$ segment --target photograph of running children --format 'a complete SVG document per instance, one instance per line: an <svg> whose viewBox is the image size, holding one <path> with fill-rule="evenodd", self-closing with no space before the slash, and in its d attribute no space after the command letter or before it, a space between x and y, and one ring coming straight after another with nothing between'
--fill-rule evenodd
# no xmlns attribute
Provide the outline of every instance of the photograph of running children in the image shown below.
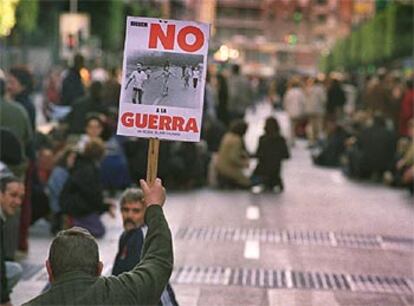
<svg viewBox="0 0 414 306"><path fill-rule="evenodd" d="M194 109L199 107L200 97L202 90L201 86L203 73L203 55L198 55L177 53L154 51L138 51L127 58L126 73L124 80L126 85L122 89L122 102L127 103L149 105L169 106Z"/></svg>

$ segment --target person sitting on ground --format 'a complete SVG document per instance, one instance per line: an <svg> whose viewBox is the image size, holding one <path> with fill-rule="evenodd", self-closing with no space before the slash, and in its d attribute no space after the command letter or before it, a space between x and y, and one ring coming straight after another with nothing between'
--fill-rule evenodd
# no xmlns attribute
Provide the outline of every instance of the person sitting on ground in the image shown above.
<svg viewBox="0 0 414 306"><path fill-rule="evenodd" d="M359 172L360 178L373 178L379 180L383 178L384 171L385 172L392 169L392 161L396 151L396 146L397 140L394 131L387 129L383 115L379 113L374 115L372 126L363 129L356 139L356 149L360 152L359 167Z"/></svg>
<svg viewBox="0 0 414 306"><path fill-rule="evenodd" d="M311 153L314 164L319 166L332 167L339 167L340 165L342 155L345 153L345 143L348 135L343 127L337 123L336 119L329 119L326 123L326 132L327 134L326 139L323 140L316 146L311 150Z"/></svg>
<svg viewBox="0 0 414 306"><path fill-rule="evenodd" d="M103 84L97 81L94 81L89 88L87 95L76 100L73 105L71 111L64 120L68 126L70 134L74 134L78 135L83 133L86 127L88 119L89 114L93 113L105 116L108 112L108 108L103 102Z"/></svg>
<svg viewBox="0 0 414 306"><path fill-rule="evenodd" d="M100 180L100 169L99 164L104 154L104 144L100 139L96 138L86 143L84 151L77 156L75 164L64 186L60 196L60 203L62 212L69 215L71 220L71 225L85 227L94 237L101 238L105 233L105 229L99 215L104 212L109 212L113 217L113 204L104 202L102 184Z"/></svg>
<svg viewBox="0 0 414 306"><path fill-rule="evenodd" d="M60 196L64 186L69 177L71 170L75 164L77 153L74 147L67 147L60 155L55 166L52 171L47 183L48 190L49 204L50 209L52 213L51 222L51 233L54 235L62 229L63 223L62 214L60 204Z"/></svg>
<svg viewBox="0 0 414 306"><path fill-rule="evenodd" d="M36 109L31 95L33 91L34 87L34 82L32 73L27 66L23 65L19 66L15 66L10 69L7 80L7 93L11 96L12 100L20 104L26 110L30 120L31 125L33 132L36 128Z"/></svg>
<svg viewBox="0 0 414 306"><path fill-rule="evenodd" d="M97 113L89 113L86 119L86 123L84 133L79 138L73 138L72 143L76 139L77 141L77 148L80 152L84 151L86 143L93 139L99 139L104 141L103 137L105 126L105 121L106 117Z"/></svg>
<svg viewBox="0 0 414 306"><path fill-rule="evenodd" d="M16 284L22 275L22 266L6 257L7 252L5 248L4 240L7 233L4 229L5 224L8 218L16 214L22 203L24 194L24 185L20 180L9 172L9 175L5 175L0 178L0 278L1 282L0 301L0 305L10 305L10 293L12 289Z"/></svg>
<svg viewBox="0 0 414 306"><path fill-rule="evenodd" d="M414 187L413 183L414 179L414 138L414 119L411 119L408 123L409 134L411 135L409 147L401 159L397 162L396 166L397 170L400 174L401 178L401 182L403 186L409 189L411 195L414 195Z"/></svg>
<svg viewBox="0 0 414 306"><path fill-rule="evenodd" d="M80 54L75 54L73 58L73 65L68 69L64 73L61 88L61 101L62 105L73 105L75 100L83 96L85 92L84 83L83 85L82 78L80 73L84 65L84 57Z"/></svg>
<svg viewBox="0 0 414 306"><path fill-rule="evenodd" d="M121 213L123 221L124 231L121 236L119 242L119 247L113 267L112 274L117 276L124 272L132 270L135 265L139 263L142 249L148 228L144 221L145 210L144 195L140 189L134 188L130 188L125 190L121 197L120 202ZM160 305L178 306L174 292L170 284L168 283L161 296Z"/></svg>
<svg viewBox="0 0 414 306"><path fill-rule="evenodd" d="M173 254L171 233L162 209L165 201L165 192L160 179L156 179L153 185L149 185L143 180L139 180L144 196L144 201L146 208L144 219L148 229L143 248L141 260L131 271L122 273L118 276L100 277L104 265L99 259L99 251L96 241L87 230L77 227L62 231L54 239L50 247L48 258L46 262L46 267L51 285L50 289L25 304L25 306L46 305L156 305L160 300L161 295L171 275L173 266Z"/></svg>
<svg viewBox="0 0 414 306"><path fill-rule="evenodd" d="M244 169L248 168L249 164L249 155L244 145L243 138L247 130L248 126L246 122L240 119L236 119L231 123L229 131L224 135L218 151L216 168L218 177L219 185L227 185L230 187L237 187L246 188L251 185L250 179L243 173Z"/></svg>
<svg viewBox="0 0 414 306"><path fill-rule="evenodd" d="M257 166L253 173L252 181L257 183L260 188L260 192L264 188L271 189L275 189L275 188L281 192L284 190L284 184L281 175L281 161L290 157L289 151L284 137L280 135L280 128L277 120L273 117L267 117L264 128L265 134L259 138L259 144L256 155L258 162Z"/></svg>

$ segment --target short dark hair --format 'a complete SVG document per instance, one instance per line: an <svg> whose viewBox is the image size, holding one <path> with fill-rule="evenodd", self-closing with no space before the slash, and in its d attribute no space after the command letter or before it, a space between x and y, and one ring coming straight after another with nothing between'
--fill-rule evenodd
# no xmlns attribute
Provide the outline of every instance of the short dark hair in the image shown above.
<svg viewBox="0 0 414 306"><path fill-rule="evenodd" d="M100 103L100 101L102 98L103 85L102 82L98 81L93 81L90 86L89 89L89 94L92 99L94 99L94 101L98 100Z"/></svg>
<svg viewBox="0 0 414 306"><path fill-rule="evenodd" d="M21 85L25 87L24 92L28 93L28 94L32 92L34 88L34 83L33 76L29 69L26 66L22 65L18 65L20 66L15 66L10 69L10 74L14 76L21 84Z"/></svg>
<svg viewBox="0 0 414 306"><path fill-rule="evenodd" d="M82 54L77 53L77 54L74 55L73 60L73 67L74 69L79 71L84 65L84 58Z"/></svg>
<svg viewBox="0 0 414 306"><path fill-rule="evenodd" d="M233 64L232 67L232 73L238 75L240 72L240 66L237 64Z"/></svg>
<svg viewBox="0 0 414 306"><path fill-rule="evenodd" d="M246 122L244 120L240 119L235 119L237 120L233 120L230 124L230 129L229 127L230 132L234 133L238 135L242 136L246 133L248 126Z"/></svg>
<svg viewBox="0 0 414 306"><path fill-rule="evenodd" d="M384 115L380 112L378 112L373 115L373 121L374 125L379 126L384 126L386 125L386 121Z"/></svg>
<svg viewBox="0 0 414 306"><path fill-rule="evenodd" d="M101 139L98 138L94 139L90 139L86 144L83 152L83 156L90 159L95 160L101 160L105 153L105 145L104 143Z"/></svg>
<svg viewBox="0 0 414 306"><path fill-rule="evenodd" d="M85 127L89 124L90 121L95 120L97 121L102 125L100 126L104 127L104 122L101 117L103 115L97 112L90 112L86 114Z"/></svg>
<svg viewBox="0 0 414 306"><path fill-rule="evenodd" d="M49 253L49 260L52 270L54 279L57 279L67 272L77 271L81 271L96 277L99 260L99 252L97 243L94 237L86 229L79 227L72 227L72 228L65 230L59 232L52 242Z"/></svg>
<svg viewBox="0 0 414 306"><path fill-rule="evenodd" d="M8 185L11 183L17 182L18 183L22 183L21 179L13 175L5 175L7 176L0 177L0 190L3 194L6 190Z"/></svg>
<svg viewBox="0 0 414 306"><path fill-rule="evenodd" d="M139 202L144 203L144 195L141 189L135 188L127 188L122 194L120 200L120 206L122 207L124 204L134 202Z"/></svg>
<svg viewBox="0 0 414 306"><path fill-rule="evenodd" d="M63 148L61 152L57 154L57 158L56 165L61 167L66 168L68 167L67 162L69 155L74 154L78 154L78 151L76 147L74 146L67 145L67 146Z"/></svg>
<svg viewBox="0 0 414 306"><path fill-rule="evenodd" d="M265 122L265 128L264 128L267 135L276 136L280 134L280 127L278 122L276 118L272 117L268 117Z"/></svg>

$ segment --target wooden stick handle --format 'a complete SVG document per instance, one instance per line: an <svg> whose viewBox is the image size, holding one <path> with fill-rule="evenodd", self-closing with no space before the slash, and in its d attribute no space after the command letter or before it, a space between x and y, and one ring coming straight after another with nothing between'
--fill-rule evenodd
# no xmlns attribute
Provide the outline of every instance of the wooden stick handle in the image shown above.
<svg viewBox="0 0 414 306"><path fill-rule="evenodd" d="M148 152L147 161L147 177L146 179L148 184L151 185L154 183L157 176L158 164L159 147L160 141L159 139L151 138L149 140Z"/></svg>

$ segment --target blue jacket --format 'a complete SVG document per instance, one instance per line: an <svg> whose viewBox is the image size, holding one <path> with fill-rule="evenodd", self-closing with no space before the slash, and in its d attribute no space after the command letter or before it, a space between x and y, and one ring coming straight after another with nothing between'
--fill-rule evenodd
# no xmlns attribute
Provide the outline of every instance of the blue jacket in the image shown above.
<svg viewBox="0 0 414 306"><path fill-rule="evenodd" d="M112 274L116 276L124 272L130 271L133 267L139 263L141 256L142 251L142 247L144 243L144 236L143 232L142 227L122 233L119 242L119 248L115 260L113 267ZM168 282L166 287L161 296L161 300L159 305L166 306L178 306L175 296L175 294L172 288Z"/></svg>

